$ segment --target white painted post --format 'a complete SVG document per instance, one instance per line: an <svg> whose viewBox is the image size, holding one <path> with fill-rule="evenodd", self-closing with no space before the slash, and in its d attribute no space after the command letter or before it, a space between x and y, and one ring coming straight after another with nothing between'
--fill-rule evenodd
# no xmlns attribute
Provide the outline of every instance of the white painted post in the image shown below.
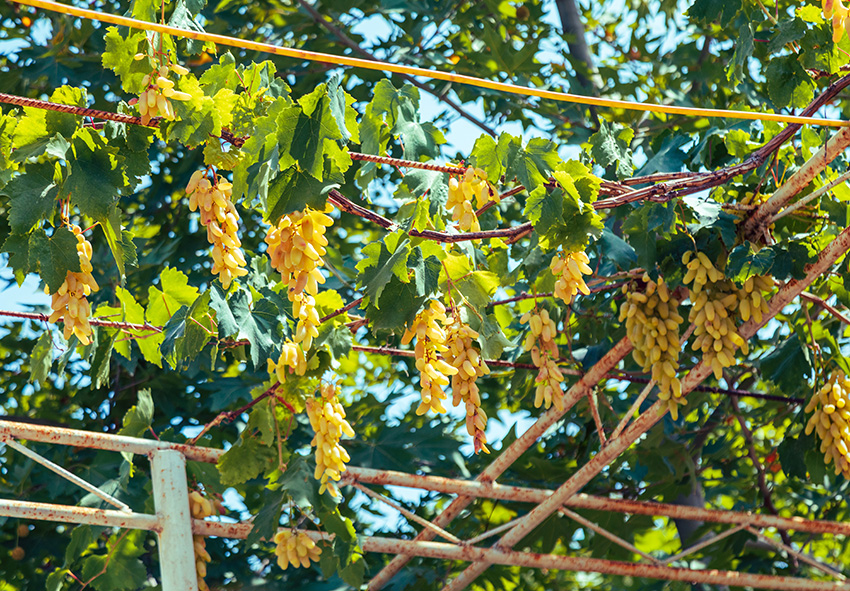
<svg viewBox="0 0 850 591"><path fill-rule="evenodd" d="M184 457L180 452L172 450L155 450L150 453L154 503L161 528L159 535L159 552L162 586L163 591L198 591L187 484L185 468L186 462Z"/></svg>

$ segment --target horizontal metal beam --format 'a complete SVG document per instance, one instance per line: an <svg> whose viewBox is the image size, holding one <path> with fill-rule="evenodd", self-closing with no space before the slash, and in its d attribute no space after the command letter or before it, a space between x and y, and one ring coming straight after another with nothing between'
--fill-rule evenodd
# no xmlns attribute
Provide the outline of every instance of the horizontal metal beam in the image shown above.
<svg viewBox="0 0 850 591"><path fill-rule="evenodd" d="M155 450L175 450L181 452L187 459L211 463L216 463L224 451L219 449L209 448L102 433L0 420L0 438L6 436L33 441L120 452L127 452L146 456Z"/></svg>
<svg viewBox="0 0 850 591"><path fill-rule="evenodd" d="M362 548L368 552L388 554L401 554L430 558L471 562L482 561L495 564L585 572L731 586L793 591L843 591L850 589L848 585L798 578L755 574L714 569L706 570L697 570L583 557L564 556L450 544L425 541L416 541L382 537L362 537ZM199 535L232 538L245 538L252 526L246 523L230 524L215 522L194 521L194 532ZM330 538L329 534L313 531L305 531L315 541Z"/></svg>
<svg viewBox="0 0 850 591"><path fill-rule="evenodd" d="M24 501L0 499L0 516L10 517L27 520L37 520L111 527L127 528L160 532L157 516L131 512L62 505Z"/></svg>

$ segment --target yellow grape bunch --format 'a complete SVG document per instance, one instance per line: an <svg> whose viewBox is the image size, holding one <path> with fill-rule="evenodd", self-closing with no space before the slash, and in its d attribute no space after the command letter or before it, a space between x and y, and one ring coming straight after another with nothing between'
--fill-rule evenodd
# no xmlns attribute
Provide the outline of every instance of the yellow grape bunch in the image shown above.
<svg viewBox="0 0 850 591"><path fill-rule="evenodd" d="M281 353L277 361L270 359L267 360L268 370L269 374L281 383L285 382L288 376L294 373L298 376L303 376L306 372L306 355L301 345L292 341L287 341L282 346Z"/></svg>
<svg viewBox="0 0 850 591"><path fill-rule="evenodd" d="M831 20L833 31L833 42L838 43L843 36L848 24L848 13L850 13L850 9L844 6L842 0L822 0L823 13L826 20Z"/></svg>
<svg viewBox="0 0 850 591"><path fill-rule="evenodd" d="M189 197L189 206L191 211L199 210L201 224L206 227L208 240L212 245L213 273L218 275L224 289L228 290L234 278L247 275L246 262L241 246L241 241L238 235L239 216L231 199L232 184L222 179L215 179L215 185L207 178L205 169L194 172L186 188L186 192Z"/></svg>
<svg viewBox="0 0 850 591"><path fill-rule="evenodd" d="M835 475L841 474L850 480L850 381L842 370L832 373L826 384L815 392L805 408L805 413L814 412L806 425L805 432L807 436L815 430L821 441L820 450L824 455L826 465L834 461Z"/></svg>
<svg viewBox="0 0 850 591"><path fill-rule="evenodd" d="M92 293L98 291L99 287L92 275L93 267L91 262L92 248L79 226L70 223L69 228L77 239L76 249L80 264L80 272L67 271L65 280L56 293L51 295L51 304L52 312L48 320L54 323L61 319L64 324L63 334L66 341L74 334L83 345L88 345L91 341L92 330L89 320L91 313L90 305L86 297ZM50 291L45 287L46 292Z"/></svg>
<svg viewBox="0 0 850 591"><path fill-rule="evenodd" d="M674 421L678 416L678 404L683 404L687 401L682 395L681 383L677 375L679 367L679 328L684 319L678 312L679 301L673 296L663 278L659 277L658 282L653 281L647 273L642 276L644 292L636 291L637 285L634 281L624 286L622 290L626 296L626 300L620 309L619 320L626 323L627 335L634 348L632 356L645 372L649 372L658 385L660 399L667 401Z"/></svg>
<svg viewBox="0 0 850 591"><path fill-rule="evenodd" d="M769 313L769 305L761 292L769 292L774 288L772 278L768 276L757 276L750 276L741 288L738 289L738 313L742 321L746 322L751 318L760 324L765 314Z"/></svg>
<svg viewBox="0 0 850 591"><path fill-rule="evenodd" d="M146 88L139 97L136 105L139 110L143 125L147 125L154 117L161 117L168 120L175 120L175 113L169 99L187 101L191 99L191 95L174 89L175 83L167 77L170 71L178 75L187 75L189 70L177 64L164 64L143 77L142 85ZM137 61L149 57L143 53L139 53L134 56Z"/></svg>
<svg viewBox="0 0 850 591"><path fill-rule="evenodd" d="M315 478L321 482L319 494L328 489L334 497L339 493L333 481L339 481L346 470L346 463L350 461L350 456L340 443L341 436L355 437L355 433L346 419L346 413L339 399L340 389L338 385L323 382L320 388L320 398L307 398L306 407L309 420L315 434L311 444L316 447L315 457L316 463Z"/></svg>
<svg viewBox="0 0 850 591"><path fill-rule="evenodd" d="M589 259L584 251L578 251L570 253L559 252L551 259L550 269L556 280L554 295L569 305L576 294L580 292L585 295L589 295L590 291L584 280L583 275L592 275L592 270L589 266Z"/></svg>
<svg viewBox="0 0 850 591"><path fill-rule="evenodd" d="M479 336L477 332L456 318L448 325L446 342L447 350L444 355L445 360L458 371L452 377L453 406L458 406L461 402L465 403L467 432L473 438L474 450L476 454L482 451L489 454L485 432L488 418L481 406L480 392L476 382L477 378L490 373L488 366L471 342Z"/></svg>
<svg viewBox="0 0 850 591"><path fill-rule="evenodd" d="M192 490L189 495L190 515L195 519L203 519L208 516L217 515L223 512L220 503L211 501L202 495L198 491ZM209 588L204 579L206 575L207 568L206 566L212 559L206 548L205 539L203 536L193 535L193 543L199 591L209 591Z"/></svg>
<svg viewBox="0 0 850 591"><path fill-rule="evenodd" d="M498 204L500 198L488 182L486 173L480 169L469 167L458 177L452 176L449 181L449 190L446 208L452 210L452 220L458 223L458 228L462 231L471 231L476 232L480 231L480 226L476 211L492 200Z"/></svg>
<svg viewBox="0 0 850 591"><path fill-rule="evenodd" d="M718 270L704 253L690 251L685 253L682 260L687 269L684 279L684 284L690 284L689 298L692 304L688 320L695 324L692 350L703 352L703 361L711 367L717 380L722 379L722 369L735 365L735 347L740 347L744 353L748 353L748 344L738 333L734 315L739 305L737 289L731 281L726 280L724 274Z"/></svg>
<svg viewBox="0 0 850 591"><path fill-rule="evenodd" d="M416 415L422 415L430 410L436 413L446 413L443 401L448 397L442 388L450 383L448 376L453 376L459 371L439 356L449 349L446 345L447 335L444 327L448 324L445 307L438 300L432 300L429 305L419 312L410 327L406 329L402 337L402 344L407 345L416 337L415 354L415 364L420 373L421 402L416 411Z"/></svg>
<svg viewBox="0 0 850 591"><path fill-rule="evenodd" d="M291 565L296 568L309 566L311 562L318 563L322 551L305 532L297 532L289 530L281 530L276 533L273 539L276 545L275 552L278 564L283 571Z"/></svg>
<svg viewBox="0 0 850 591"><path fill-rule="evenodd" d="M521 323L529 325L530 329L526 336L524 343L524 350L530 351L533 363L538 369L538 374L535 379L536 387L534 406L538 409L542 404L547 410L553 403L559 411L564 409L564 394L561 387L564 377L557 365L559 353L555 339L557 335L557 328L546 309L539 310L535 308L524 314L521 318Z"/></svg>
<svg viewBox="0 0 850 591"><path fill-rule="evenodd" d="M325 235L326 231L333 223L333 219L325 214L333 208L329 204L325 212L309 208L283 216L276 226L271 227L265 238L272 266L281 273L283 281L287 283L287 297L293 304L293 314L297 321L294 342L303 344L304 350L310 350L313 338L318 336L319 319L314 297L318 292L318 285L323 284L325 279L320 270L324 263L322 256L326 254L327 239Z"/></svg>

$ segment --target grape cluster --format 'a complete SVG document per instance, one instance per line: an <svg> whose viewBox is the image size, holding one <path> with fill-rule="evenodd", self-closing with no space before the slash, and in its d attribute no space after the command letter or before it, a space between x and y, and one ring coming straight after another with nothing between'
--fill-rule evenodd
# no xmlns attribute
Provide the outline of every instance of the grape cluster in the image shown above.
<svg viewBox="0 0 850 591"><path fill-rule="evenodd" d="M557 329L547 310L539 310L535 308L525 313L521 318L521 323L530 325L530 330L524 341L524 350L530 351L533 363L539 370L535 379L536 389L534 405L538 409L542 404L547 409L554 403L556 408L560 411L564 409L564 395L561 387L564 377L557 365L559 354L558 347L554 340L557 334Z"/></svg>
<svg viewBox="0 0 850 591"><path fill-rule="evenodd" d="M284 383L288 375L294 373L299 376L303 376L306 371L306 358L305 353L300 345L291 341L287 341L282 346L281 353L276 363L272 358L267 361L269 374L277 378L278 382Z"/></svg>
<svg viewBox="0 0 850 591"><path fill-rule="evenodd" d="M446 208L452 210L452 220L458 222L458 228L462 231L481 231L475 208L480 208L490 200L499 201L498 196L487 181L487 176L484 170L468 167L460 178L452 177L449 182L449 193ZM474 199L478 205L472 204Z"/></svg>
<svg viewBox="0 0 850 591"><path fill-rule="evenodd" d="M735 311L738 307L738 290L731 281L726 280L724 274L716 268L703 252L685 252L682 261L688 268L684 278L684 284L693 284L690 288L689 295L692 305L689 315L689 321L695 324L693 350L703 352L703 361L711 367L716 379L722 379L722 369L735 365L735 348L740 346L745 354L749 351L745 340L738 334L734 316Z"/></svg>
<svg viewBox="0 0 850 591"><path fill-rule="evenodd" d="M282 217L278 224L270 229L265 238L272 266L281 273L283 280L288 284L287 297L293 304L293 314L297 320L294 341L303 345L305 351L310 349L313 338L318 336L319 319L314 297L318 292L318 285L326 282L320 270L324 263L322 257L326 252L328 241L325 235L326 229L333 224L333 219L323 212L310 208L300 211L291 213Z"/></svg>
<svg viewBox="0 0 850 591"><path fill-rule="evenodd" d="M80 272L67 271L65 280L56 293L51 295L51 304L52 312L48 320L54 323L61 319L64 324L63 334L66 340L74 334L83 345L88 345L91 341L92 330L89 320L91 313L90 305L86 297L92 293L98 291L99 287L92 275L93 267L91 262L92 252L92 246L83 234L79 226L70 223L69 228L75 236L77 240L76 248L81 268Z"/></svg>
<svg viewBox="0 0 850 591"><path fill-rule="evenodd" d="M833 35L833 42L838 43L843 36L848 24L848 16L850 9L844 6L842 0L823 0L823 11L825 19L832 21Z"/></svg>
<svg viewBox="0 0 850 591"><path fill-rule="evenodd" d="M570 253L559 252L551 259L550 270L556 278L556 283L554 289L554 295L563 300L566 304L570 304L575 296L579 291L585 295L590 293L582 275L591 275L592 271L588 264L589 260L584 250Z"/></svg>
<svg viewBox="0 0 850 591"><path fill-rule="evenodd" d="M481 407L480 393L476 381L478 377L489 374L489 368L477 349L473 347L472 340L478 338L478 333L455 317L447 329L445 360L458 371L452 377L453 404L457 406L463 401L466 409L466 427L469 434L473 438L475 454L481 451L489 453L486 443L485 431L487 422L487 415Z"/></svg>
<svg viewBox="0 0 850 591"><path fill-rule="evenodd" d="M212 559L205 546L205 539L203 536L193 535L193 543L198 584L199 591L209 591L209 588L204 579L207 571L207 565ZM219 502L212 502L197 491L192 490L189 495L190 514L193 519L203 519L209 516L216 515L223 511Z"/></svg>
<svg viewBox="0 0 850 591"><path fill-rule="evenodd" d="M309 567L311 561L316 563L319 561L321 550L309 536L304 532L296 532L288 530L281 530L275 534L274 541L276 545L275 552L278 564L281 569L285 570L291 565L295 567Z"/></svg>
<svg viewBox="0 0 850 591"><path fill-rule="evenodd" d="M632 355L635 361L647 372L651 371L652 378L657 382L659 390L659 398L668 402L669 409L674 420L678 418L678 405L686 402L682 395L681 383L676 374L679 367L679 328L683 320L678 311L679 303L670 292L662 277L657 282L652 281L648 274L644 274L642 280L644 287L644 292L637 291L637 284L633 282L622 287L627 299L620 309L619 320L626 322L627 335L634 348Z"/></svg>
<svg viewBox="0 0 850 591"><path fill-rule="evenodd" d="M206 176L206 171L201 170L193 173L186 188L191 212L199 210L201 224L206 227L208 240L213 246L212 253L213 263L212 272L218 275L224 289L227 290L235 277L247 275L246 264L238 233L239 216L231 200L232 184L219 178L214 185Z"/></svg>
<svg viewBox="0 0 850 591"><path fill-rule="evenodd" d="M162 65L144 77L142 85L147 88L141 94L137 102L143 125L147 125L154 117L162 117L171 121L176 117L169 99L184 101L191 100L191 95L174 89L174 81L168 79L169 70L178 75L186 75L189 71L185 67L175 64ZM135 60L141 60L147 58L146 54L140 53L135 55Z"/></svg>
<svg viewBox="0 0 850 591"><path fill-rule="evenodd" d="M745 282L742 288L738 289L738 312L742 321L746 322L752 317L758 324L762 321L763 315L769 313L769 306L766 300L762 294L763 291L771 291L773 287L773 280L768 276L751 276Z"/></svg>
<svg viewBox="0 0 850 591"><path fill-rule="evenodd" d="M826 384L814 393L804 411L813 413L807 424L805 431L807 436L815 430L821 440L820 451L824 453L826 465L833 461L836 475L841 474L850 480L850 381L841 370L832 373Z"/></svg>
<svg viewBox="0 0 850 591"><path fill-rule="evenodd" d="M402 339L402 344L409 344L415 335L417 340L415 351L416 366L420 373L421 402L416 411L416 415L422 415L431 410L436 413L445 413L446 410L442 403L447 397L442 388L450 383L448 377L459 373L457 369L440 358L440 354L448 350L446 343L447 336L444 328L448 322L445 307L438 301L432 300L430 304L418 313L410 327L405 330Z"/></svg>
<svg viewBox="0 0 850 591"><path fill-rule="evenodd" d="M340 389L338 385L323 383L320 388L321 398L308 398L306 402L306 408L309 420L315 434L311 444L317 448L315 454L317 466L315 472L315 478L321 481L320 494L326 489L330 491L333 496L338 496L338 491L332 481L339 481L342 473L346 470L345 462L350 461L350 456L340 444L340 440L342 433L353 438L355 433L346 419L346 413L339 400Z"/></svg>

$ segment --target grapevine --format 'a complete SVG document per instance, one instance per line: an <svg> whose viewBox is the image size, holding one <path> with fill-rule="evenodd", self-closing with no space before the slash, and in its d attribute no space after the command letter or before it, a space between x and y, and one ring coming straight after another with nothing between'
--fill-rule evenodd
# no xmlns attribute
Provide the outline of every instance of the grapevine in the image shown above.
<svg viewBox="0 0 850 591"><path fill-rule="evenodd" d="M212 272L218 275L224 289L228 290L234 278L247 275L246 264L238 233L239 216L231 200L232 184L219 178L213 185L205 175L205 171L196 171L192 176L186 188L186 192L189 197L189 206L191 211L200 210L200 222L206 227L208 240L213 246L212 253L213 263Z"/></svg>
<svg viewBox="0 0 850 591"><path fill-rule="evenodd" d="M281 530L275 534L273 542L276 544L275 552L278 564L282 570L285 570L291 565L295 567L308 567L311 562L318 562L322 551L309 536L304 532L296 532L288 530Z"/></svg>
<svg viewBox="0 0 850 591"><path fill-rule="evenodd" d="M579 251L570 253L559 252L551 259L550 270L556 278L556 282L553 294L569 305L576 294L580 292L585 295L589 295L590 291L584 280L583 275L592 275L592 270L588 265L589 259L584 251Z"/></svg>
<svg viewBox="0 0 850 591"><path fill-rule="evenodd" d="M77 241L76 249L80 265L80 272L67 271L65 280L57 291L51 295L51 304L52 312L49 318L49 322L56 322L61 319L64 324L63 334L67 341L73 334L84 345L91 344L92 328L89 322L91 314L91 308L86 296L100 289L92 275L93 267L91 262L92 247L78 225L69 224L69 228L73 233Z"/></svg>
<svg viewBox="0 0 850 591"><path fill-rule="evenodd" d="M458 406L461 402L465 403L467 432L473 439L475 453L484 452L489 454L485 432L487 421L487 415L481 407L480 392L476 382L477 378L489 374L489 368L477 349L473 347L472 340L478 338L478 333L465 324L456 316L448 326L446 332L446 340L447 350L444 355L445 360L458 371L452 377L453 406Z"/></svg>
<svg viewBox="0 0 850 591"><path fill-rule="evenodd" d="M308 397L306 404L307 414L315 435L311 443L315 448L316 465L315 478L321 482L320 494L328 489L335 497L340 493L332 481L339 481L346 468L345 464L350 460L350 456L340 443L340 439L343 434L353 438L355 433L346 419L346 413L339 400L340 390L338 384L322 383L319 398Z"/></svg>
<svg viewBox="0 0 850 591"><path fill-rule="evenodd" d="M744 353L748 354L748 346L738 333L734 318L735 311L738 307L738 291L712 263L704 253L689 251L683 257L682 261L687 267L684 284L693 284L688 295L692 305L689 315L689 321L695 323L693 350L702 351L704 362L712 368L716 379L722 379L722 370L735 364L735 348L740 347Z"/></svg>
<svg viewBox="0 0 850 591"><path fill-rule="evenodd" d="M276 226L271 227L265 238L272 266L282 275L283 280L287 285L287 297L293 304L293 315L298 320L293 341L302 345L305 351L310 349L313 340L318 334L319 317L316 308L315 297L318 292L318 286L326 281L320 270L324 263L322 256L326 253L327 239L324 232L333 224L333 219L324 213L311 208L301 211L291 213L282 217ZM325 211L330 211L331 205Z"/></svg>
<svg viewBox="0 0 850 591"><path fill-rule="evenodd" d="M524 314L521 318L521 323L530 325L530 330L524 339L524 350L530 351L533 363L539 370L535 379L536 387L534 405L537 409L542 405L547 409L554 403L557 410L564 410L564 393L561 387L564 377L557 365L559 354L558 347L554 340L557 334L557 328L546 309L539 310L535 308Z"/></svg>
<svg viewBox="0 0 850 591"><path fill-rule="evenodd" d="M681 382L677 376L679 365L679 328L683 320L678 311L679 302L670 292L662 277L655 283L646 273L642 278L644 292L636 291L636 283L627 284L621 289L627 298L620 309L619 320L626 323L627 336L634 347L633 358L642 367L643 371L651 371L652 379L658 383L660 399L668 401L671 414L675 421L678 416L678 405L687 403L682 394Z"/></svg>
<svg viewBox="0 0 850 591"><path fill-rule="evenodd" d="M499 196L487 181L487 175L483 170L470 167L458 178L453 176L449 181L449 193L446 208L452 211L452 220L458 222L458 228L463 231L469 231L476 232L480 231L480 224L476 214L476 207L480 209L488 202L492 200L499 204Z"/></svg>
<svg viewBox="0 0 850 591"><path fill-rule="evenodd" d="M820 452L824 454L825 463L834 462L835 475L841 474L850 480L850 381L842 370L832 373L824 386L815 391L804 411L813 413L805 428L806 435L816 432L821 441Z"/></svg>

